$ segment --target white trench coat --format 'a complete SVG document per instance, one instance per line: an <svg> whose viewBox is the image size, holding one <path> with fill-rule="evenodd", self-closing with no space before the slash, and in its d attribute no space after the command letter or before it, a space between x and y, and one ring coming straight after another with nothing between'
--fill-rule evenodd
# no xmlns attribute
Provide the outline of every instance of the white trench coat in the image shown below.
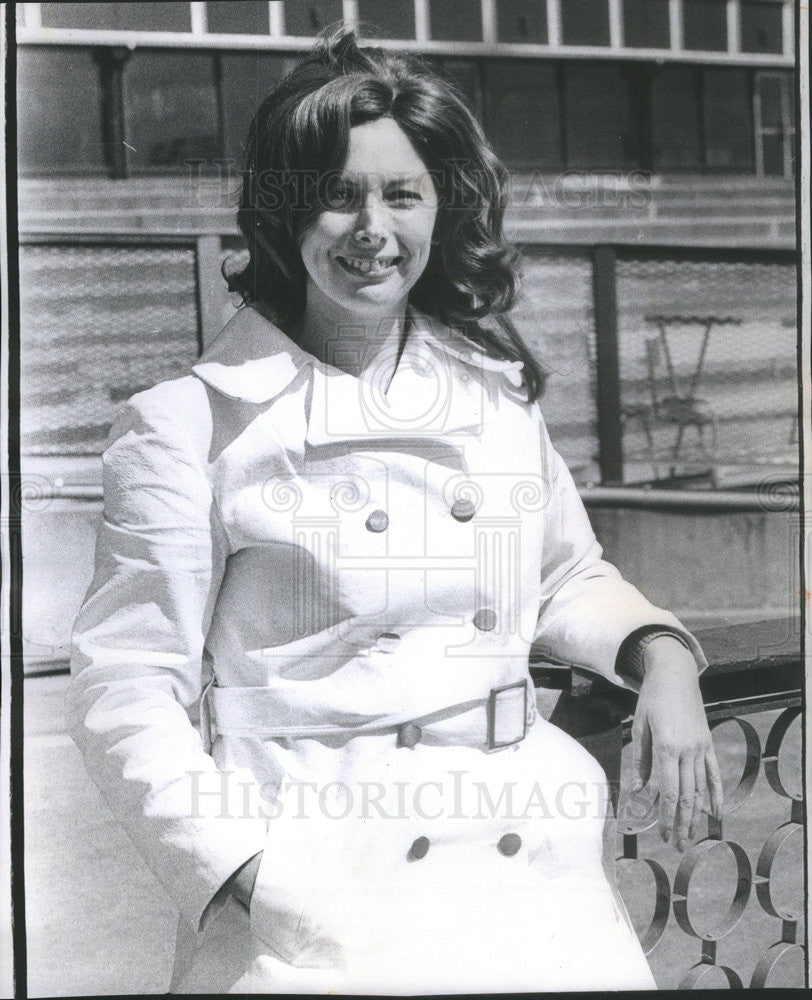
<svg viewBox="0 0 812 1000"><path fill-rule="evenodd" d="M606 800L603 771L579 744L537 715L527 656L534 640L554 659L591 669L625 686L614 667L620 644L633 630L651 624L684 630L674 616L649 604L602 556L569 473L551 446L537 405L523 401L516 364L492 360L453 332L416 313L389 389L372 373L362 380L314 359L251 308L240 310L187 376L136 395L119 414L105 452L105 514L98 538L95 577L76 625L68 719L90 774L181 913L173 992L476 992L650 987L654 982L627 918L600 866ZM249 914L226 889L232 872L264 850ZM702 651L685 632L701 667Z"/></svg>

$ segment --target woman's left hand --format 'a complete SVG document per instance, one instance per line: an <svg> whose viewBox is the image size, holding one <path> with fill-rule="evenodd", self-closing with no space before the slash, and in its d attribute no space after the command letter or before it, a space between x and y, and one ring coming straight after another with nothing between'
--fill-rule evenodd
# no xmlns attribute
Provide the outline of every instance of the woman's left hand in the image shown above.
<svg viewBox="0 0 812 1000"><path fill-rule="evenodd" d="M673 831L677 849L684 852L688 839L695 836L707 795L711 812L718 819L721 815L723 792L719 768L703 705L694 657L678 640L668 636L658 636L645 649L645 674L641 687L632 728L634 748L634 774L631 791L638 792L653 775L660 797L659 830L664 841L669 840Z"/></svg>

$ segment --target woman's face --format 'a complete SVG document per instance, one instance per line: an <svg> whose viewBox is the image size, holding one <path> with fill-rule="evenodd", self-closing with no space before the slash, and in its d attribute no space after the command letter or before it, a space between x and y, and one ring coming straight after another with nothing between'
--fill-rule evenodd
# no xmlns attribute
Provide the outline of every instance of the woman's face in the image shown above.
<svg viewBox="0 0 812 1000"><path fill-rule="evenodd" d="M428 171L401 128L389 117L358 125L350 130L348 155L340 176L329 187L328 207L309 225L300 242L301 257L308 273L306 310L319 304L361 315L384 314L405 305L408 294L427 265L437 210L437 192Z"/></svg>

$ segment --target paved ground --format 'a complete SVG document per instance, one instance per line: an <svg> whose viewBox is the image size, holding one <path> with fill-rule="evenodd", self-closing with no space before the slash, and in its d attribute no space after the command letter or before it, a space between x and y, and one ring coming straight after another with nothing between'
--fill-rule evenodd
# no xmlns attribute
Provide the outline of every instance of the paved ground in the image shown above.
<svg viewBox="0 0 812 1000"><path fill-rule="evenodd" d="M115 995L166 991L171 969L176 915L173 907L107 809L98 791L86 776L78 750L64 732L62 707L66 676L28 679L25 692L27 733L25 753L26 849L26 920L28 947L29 997Z"/></svg>
<svg viewBox="0 0 812 1000"><path fill-rule="evenodd" d="M78 751L64 733L62 704L67 677L30 677L26 682L26 879L29 997L49 997L164 993L169 979L174 941L175 911L85 775ZM789 819L788 802L774 795L760 775L751 802L726 824L725 834L742 843L754 863L768 833ZM780 937L780 921L766 915L752 898L739 930L720 944L719 961L737 968L748 981L761 952ZM675 988L684 970L699 959L701 943L678 930L672 913L668 932L649 958L661 988ZM692 918L714 922L724 911L736 879L723 857L719 865L698 869L692 884L706 889L692 898ZM651 915L653 895L649 870L643 866L626 866L620 873L621 886L634 921L644 927ZM774 891L797 900L803 883L800 850L782 857ZM736 725L728 724L718 734L724 772L735 775L741 771L743 755ZM641 850L660 861L672 880L680 857L649 833L641 839ZM775 985L800 985L802 972L797 955L788 955ZM775 713L749 717L764 738ZM788 780L797 780L800 770L797 741L794 759L790 753ZM724 984L713 978L703 985L714 987Z"/></svg>

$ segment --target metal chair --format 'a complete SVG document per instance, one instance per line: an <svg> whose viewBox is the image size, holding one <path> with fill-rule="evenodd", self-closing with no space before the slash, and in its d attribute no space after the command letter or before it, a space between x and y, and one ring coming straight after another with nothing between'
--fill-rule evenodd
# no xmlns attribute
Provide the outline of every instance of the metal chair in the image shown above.
<svg viewBox="0 0 812 1000"><path fill-rule="evenodd" d="M657 336L646 338L645 345L649 401L627 405L622 408L624 419L637 418L643 427L655 476L659 477L652 429L657 425L676 426L676 435L671 450L671 460L676 462L680 454L686 429L692 426L696 428L701 454L716 461L718 433L716 415L707 400L697 397L711 331L715 326L740 325L743 320L729 316L707 316L651 314L645 316L645 322L657 328ZM688 377L687 385L681 385L674 366L668 334L676 327L697 326L703 327L702 339L696 365ZM705 429L710 425L712 441L710 453L706 446ZM657 375L664 361L665 377ZM667 389L667 395L661 395L663 381Z"/></svg>

